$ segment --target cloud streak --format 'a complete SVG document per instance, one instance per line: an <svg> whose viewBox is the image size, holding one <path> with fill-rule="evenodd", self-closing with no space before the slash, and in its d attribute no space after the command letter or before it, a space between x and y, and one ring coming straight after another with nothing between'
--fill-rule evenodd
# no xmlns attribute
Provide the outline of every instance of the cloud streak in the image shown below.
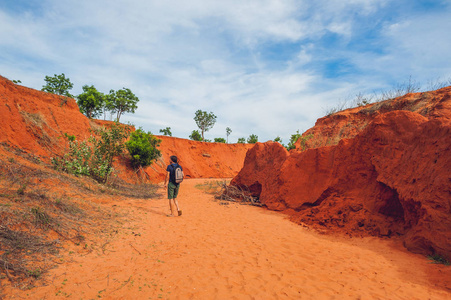
<svg viewBox="0 0 451 300"><path fill-rule="evenodd" d="M44 76L64 73L75 83L74 94L80 93L83 84L93 84L103 92L124 87L130 88L141 100L135 115L124 115L123 119L156 133L162 128L170 126L175 136L186 138L196 127L193 117L197 109L213 111L218 117L216 126L206 134L206 138L225 137L225 127L232 127L231 141L256 133L262 142L280 135L285 143L296 130L307 130L323 114L325 108L354 93L390 87L411 75L419 81L440 77L450 77L450 42L447 31L450 27L451 11L449 1L438 1L433 5L419 5L406 0L290 1L263 0L259 1L230 0L226 1L195 0L191 1L108 1L66 0L26 1L17 0L14 5L0 4L0 74L9 78L22 80L23 84L38 89L42 88Z"/></svg>

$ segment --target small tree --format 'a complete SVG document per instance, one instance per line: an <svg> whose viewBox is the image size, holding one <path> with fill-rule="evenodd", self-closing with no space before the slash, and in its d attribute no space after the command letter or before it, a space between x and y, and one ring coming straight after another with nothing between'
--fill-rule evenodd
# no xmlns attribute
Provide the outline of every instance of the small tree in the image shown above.
<svg viewBox="0 0 451 300"><path fill-rule="evenodd" d="M212 112L208 113L206 111L196 110L194 119L197 125L201 131L202 140L204 140L204 133L213 127L216 121L216 117Z"/></svg>
<svg viewBox="0 0 451 300"><path fill-rule="evenodd" d="M188 137L192 140L197 141L202 141L202 137L198 130L193 130L190 136Z"/></svg>
<svg viewBox="0 0 451 300"><path fill-rule="evenodd" d="M160 129L159 132L166 136L172 136L171 127L167 127L164 129Z"/></svg>
<svg viewBox="0 0 451 300"><path fill-rule="evenodd" d="M138 97L135 96L129 88L125 88L115 91L110 89L110 93L107 96L107 109L111 111L112 113L116 113L116 121L119 122L120 118L123 113L128 112L134 113L138 105L136 105L139 101Z"/></svg>
<svg viewBox="0 0 451 300"><path fill-rule="evenodd" d="M93 85L89 86L84 84L83 89L83 93L79 94L76 98L77 98L77 103L81 112L87 116L88 118L92 118L97 117L102 114L103 109L105 101L105 97L103 93L99 92Z"/></svg>
<svg viewBox="0 0 451 300"><path fill-rule="evenodd" d="M72 81L71 83L69 78L66 78L64 73L60 74L62 75L56 75L55 73L53 77L47 76L45 76L46 86L45 84L41 90L47 92L72 98L74 97L68 92L73 88L73 84Z"/></svg>
<svg viewBox="0 0 451 300"><path fill-rule="evenodd" d="M139 129L131 133L129 141L126 142L126 147L132 158L132 163L135 168L148 166L162 154L160 152L157 148L161 140L157 138L150 132L144 132L141 127Z"/></svg>
<svg viewBox="0 0 451 300"><path fill-rule="evenodd" d="M242 144L246 143L246 141L244 137L240 137L242 138L238 138L237 143L242 143Z"/></svg>
<svg viewBox="0 0 451 300"><path fill-rule="evenodd" d="M254 134L251 134L247 140L247 143L254 144L258 142L258 136Z"/></svg>
<svg viewBox="0 0 451 300"><path fill-rule="evenodd" d="M278 142L282 144L282 139L278 136L272 141L277 142Z"/></svg>
<svg viewBox="0 0 451 300"><path fill-rule="evenodd" d="M221 143L226 143L226 140L223 138L214 138L214 142Z"/></svg>
<svg viewBox="0 0 451 300"><path fill-rule="evenodd" d="M228 144L228 138L230 134L232 131L230 127L227 127L226 130L227 142Z"/></svg>

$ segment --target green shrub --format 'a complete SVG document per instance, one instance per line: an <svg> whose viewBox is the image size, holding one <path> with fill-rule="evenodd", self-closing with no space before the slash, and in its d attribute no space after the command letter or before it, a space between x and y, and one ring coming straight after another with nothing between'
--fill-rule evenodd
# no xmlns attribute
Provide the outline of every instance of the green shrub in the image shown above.
<svg viewBox="0 0 451 300"><path fill-rule="evenodd" d="M96 132L97 136L92 135L87 141L76 141L70 136L66 135L69 145L69 150L62 157L52 158L52 163L57 170L64 171L76 175L82 175L89 176L102 183L106 183L113 170L113 165L114 157L122 154L125 147L124 141L128 136L130 128L115 122L109 129L101 129Z"/></svg>
<svg viewBox="0 0 451 300"><path fill-rule="evenodd" d="M252 134L248 137L247 142L247 143L254 144L258 142L258 136L254 134Z"/></svg>
<svg viewBox="0 0 451 300"><path fill-rule="evenodd" d="M287 150L290 150L295 149L295 144L300 138L300 142L301 150L305 150L307 140L311 139L314 136L311 134L304 136L297 130L296 133L291 135L290 140L287 146L286 145Z"/></svg>
<svg viewBox="0 0 451 300"><path fill-rule="evenodd" d="M202 141L202 137L198 130L193 130L190 136L188 137L192 140L197 141Z"/></svg>
<svg viewBox="0 0 451 300"><path fill-rule="evenodd" d="M130 138L128 142L126 142L126 147L132 158L133 167L148 166L161 155L160 151L157 148L161 140L153 136L151 132L146 133L141 128L130 134Z"/></svg>
<svg viewBox="0 0 451 300"><path fill-rule="evenodd" d="M214 138L214 142L221 143L226 143L226 140L223 138Z"/></svg>
<svg viewBox="0 0 451 300"><path fill-rule="evenodd" d="M428 256L428 259L432 261L432 263L439 264L447 265L448 266L450 265L450 261L445 257L437 254L433 254L433 255Z"/></svg>

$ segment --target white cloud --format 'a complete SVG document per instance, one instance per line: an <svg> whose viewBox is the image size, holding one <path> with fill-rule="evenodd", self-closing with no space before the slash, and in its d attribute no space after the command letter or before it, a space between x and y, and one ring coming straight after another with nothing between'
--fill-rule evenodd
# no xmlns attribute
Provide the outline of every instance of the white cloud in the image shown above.
<svg viewBox="0 0 451 300"><path fill-rule="evenodd" d="M286 143L290 135L298 129L305 130L312 126L317 118L324 114L324 109L362 87L366 90L386 85L390 79L418 73L432 74L428 78L442 76L445 69L449 70L450 40L446 38L446 29L451 27L449 9L437 14L402 15L402 11L383 10L395 1L385 0L310 1L298 0L259 0L128 1L49 0L42 2L43 8L39 13L28 12L24 13L0 11L0 69L3 76L19 79L26 85L40 89L45 75L65 73L75 84L74 94L80 93L83 84L93 84L103 92L128 86L141 100L136 114L121 117L157 134L160 128L171 126L175 135L186 138L196 126L193 120L194 112L199 109L215 112L219 121L206 137L225 136L225 127L232 127L231 141L255 132L263 141L280 135ZM386 26L374 26L375 30L385 29L385 32L369 32L379 40L354 40L367 38L365 29L374 23ZM335 61L351 70L338 77L330 73L337 71L333 65ZM374 43L377 49L372 49L370 45L359 49L361 43ZM328 38L339 41L332 45Z"/></svg>

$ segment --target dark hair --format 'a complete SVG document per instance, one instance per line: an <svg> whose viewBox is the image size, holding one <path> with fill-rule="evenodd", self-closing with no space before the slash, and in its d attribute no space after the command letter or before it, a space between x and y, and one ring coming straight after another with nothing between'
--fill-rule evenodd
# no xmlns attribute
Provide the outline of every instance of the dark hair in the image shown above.
<svg viewBox="0 0 451 300"><path fill-rule="evenodd" d="M175 163L179 162L178 161L177 157L175 156L170 156L171 161Z"/></svg>

